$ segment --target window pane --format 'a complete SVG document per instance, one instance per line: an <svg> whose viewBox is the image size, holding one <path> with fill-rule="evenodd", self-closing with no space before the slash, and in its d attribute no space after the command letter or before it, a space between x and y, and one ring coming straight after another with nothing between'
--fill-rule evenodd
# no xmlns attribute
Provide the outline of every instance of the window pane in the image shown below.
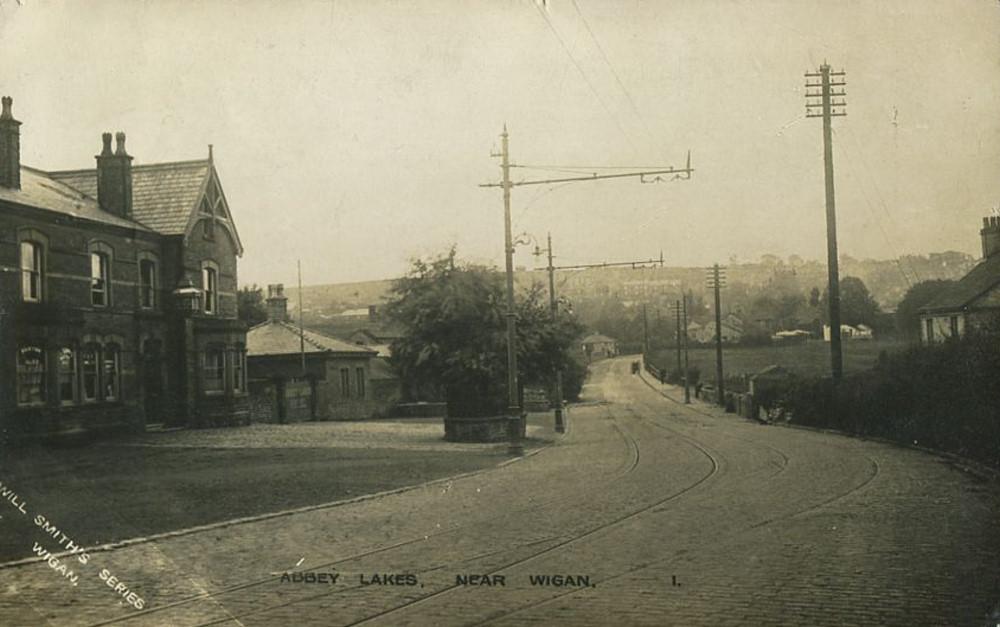
<svg viewBox="0 0 1000 627"><path fill-rule="evenodd" d="M364 368L360 367L356 369L356 381L358 398L365 399L365 375Z"/></svg>
<svg viewBox="0 0 1000 627"><path fill-rule="evenodd" d="M207 267L203 269L203 287L205 300L204 309L206 313L212 313L216 310L217 288L217 277L215 269Z"/></svg>
<svg viewBox="0 0 1000 627"><path fill-rule="evenodd" d="M42 250L38 243L23 241L20 246L20 256L22 280L22 298L27 301L37 301L41 299L41 272L42 262L41 258Z"/></svg>
<svg viewBox="0 0 1000 627"><path fill-rule="evenodd" d="M155 277L155 265L153 261L143 259L140 263L140 300L141 306L149 308L155 306L155 288L156 284Z"/></svg>
<svg viewBox="0 0 1000 627"><path fill-rule="evenodd" d="M224 358L224 354L221 350L215 349L211 349L205 352L203 375L204 391L217 392L224 390L225 363Z"/></svg>
<svg viewBox="0 0 1000 627"><path fill-rule="evenodd" d="M348 398L351 396L350 391L350 372L348 368L343 368L340 370L341 378L341 388L343 398Z"/></svg>
<svg viewBox="0 0 1000 627"><path fill-rule="evenodd" d="M22 405L37 404L43 403L45 398L45 356L41 348L34 346L24 346L18 351L17 364L17 402Z"/></svg>
<svg viewBox="0 0 1000 627"><path fill-rule="evenodd" d="M83 385L82 390L83 400L88 401L93 401L98 399L98 353L96 348L91 347L83 350L80 354L80 362L82 373L82 381Z"/></svg>
<svg viewBox="0 0 1000 627"><path fill-rule="evenodd" d="M58 357L58 385L60 402L65 403L73 403L76 399L76 354L71 348L65 347L59 350Z"/></svg>
<svg viewBox="0 0 1000 627"><path fill-rule="evenodd" d="M104 400L116 400L119 396L119 352L118 347L106 347L104 351L102 378L104 389Z"/></svg>
<svg viewBox="0 0 1000 627"><path fill-rule="evenodd" d="M107 294L108 286L108 258L106 254L102 253L91 253L91 284L92 304L95 306L105 306L108 302Z"/></svg>

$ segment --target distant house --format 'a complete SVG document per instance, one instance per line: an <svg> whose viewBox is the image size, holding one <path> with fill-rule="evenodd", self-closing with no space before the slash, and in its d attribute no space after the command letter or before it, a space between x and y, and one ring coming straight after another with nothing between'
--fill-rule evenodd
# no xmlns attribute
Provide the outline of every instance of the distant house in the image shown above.
<svg viewBox="0 0 1000 627"><path fill-rule="evenodd" d="M618 352L617 340L601 334L592 334L585 337L581 342L582 351L589 361L616 356Z"/></svg>
<svg viewBox="0 0 1000 627"><path fill-rule="evenodd" d="M739 342L743 335L743 320L734 314L731 313L721 320L721 332L723 343L732 343ZM714 322L696 329L693 333L689 324L689 337L700 343L712 343L716 340L715 326Z"/></svg>
<svg viewBox="0 0 1000 627"><path fill-rule="evenodd" d="M309 330L302 330L288 322L287 303L282 284L268 286L267 305L269 320L252 328L247 333L247 360L253 419L259 421L291 422L305 420L344 419L359 419L386 414L398 399L398 393L393 392L393 373L378 359L374 350Z"/></svg>
<svg viewBox="0 0 1000 627"><path fill-rule="evenodd" d="M389 326L379 325L374 325L353 331L348 337L348 340L358 345L364 346L376 351L380 357L388 358L391 354L390 345L395 341L402 337L402 331L393 328Z"/></svg>
<svg viewBox="0 0 1000 627"><path fill-rule="evenodd" d="M840 325L841 331L841 338L846 339L872 339L872 328L862 324L857 326L843 324ZM827 342L831 341L830 332L830 326L824 323L823 328L823 339Z"/></svg>
<svg viewBox="0 0 1000 627"><path fill-rule="evenodd" d="M921 340L925 345L964 335L968 329L981 327L992 321L1000 320L1000 217L992 216L983 219L983 227L980 232L982 244L983 259L962 278L945 288L934 298L919 310L921 322Z"/></svg>

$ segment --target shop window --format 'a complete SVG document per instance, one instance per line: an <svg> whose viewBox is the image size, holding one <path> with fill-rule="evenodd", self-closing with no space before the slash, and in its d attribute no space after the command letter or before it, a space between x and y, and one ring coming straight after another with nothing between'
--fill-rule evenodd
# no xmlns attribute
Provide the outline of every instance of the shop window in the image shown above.
<svg viewBox="0 0 1000 627"><path fill-rule="evenodd" d="M17 404L23 406L40 405L45 403L45 353L39 346L23 346L18 351L16 367L17 387Z"/></svg>
<svg viewBox="0 0 1000 627"><path fill-rule="evenodd" d="M953 338L957 338L959 335L958 316L950 316L949 322L950 324L950 336Z"/></svg>
<svg viewBox="0 0 1000 627"><path fill-rule="evenodd" d="M933 319L929 318L925 320L926 338L928 342L933 341L934 337Z"/></svg>
<svg viewBox="0 0 1000 627"><path fill-rule="evenodd" d="M59 399L61 404L74 404L77 400L77 357L75 352L72 348L66 347L61 347L57 354L57 375Z"/></svg>
<svg viewBox="0 0 1000 627"><path fill-rule="evenodd" d="M363 400L366 396L366 390L365 371L363 367L357 367L356 370L356 379L357 397Z"/></svg>
<svg viewBox="0 0 1000 627"><path fill-rule="evenodd" d="M20 246L20 260L22 292L22 299L27 302L38 302L42 300L43 260L43 247L40 243L32 241L21 241Z"/></svg>
<svg viewBox="0 0 1000 627"><path fill-rule="evenodd" d="M225 386L225 355L222 349L216 348L210 348L205 351L204 358L203 377L203 388L206 393L211 393L215 394L224 392Z"/></svg>
<svg viewBox="0 0 1000 627"><path fill-rule="evenodd" d="M342 397L346 398L350 398L351 394L350 385L350 372L349 368L340 368L341 384L341 389Z"/></svg>
<svg viewBox="0 0 1000 627"><path fill-rule="evenodd" d="M110 345L105 347L102 353L102 363L101 380L103 387L103 400L108 401L114 401L119 399L120 391L120 351L118 346Z"/></svg>
<svg viewBox="0 0 1000 627"><path fill-rule="evenodd" d="M100 381L99 364L99 349L95 346L88 346L80 351L79 358L81 374L81 392L82 400L86 402L96 402L99 397L99 385Z"/></svg>

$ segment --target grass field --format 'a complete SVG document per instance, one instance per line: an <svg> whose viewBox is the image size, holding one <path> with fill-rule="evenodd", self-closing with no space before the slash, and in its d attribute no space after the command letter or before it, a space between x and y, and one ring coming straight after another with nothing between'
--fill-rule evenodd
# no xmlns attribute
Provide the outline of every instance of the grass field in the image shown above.
<svg viewBox="0 0 1000 627"><path fill-rule="evenodd" d="M828 376L830 372L830 353L829 344L820 340L811 340L801 343L752 347L723 346L723 363L725 376L729 377L755 373L770 365L780 365L802 376ZM883 341L854 341L843 341L843 353L844 371L848 373L868 370L874 365L881 351L892 352L904 348L906 343ZM691 368L699 368L703 380L714 380L715 364L715 348L698 347L689 349L689 361ZM676 350L662 350L654 353L650 361L657 366L672 370L676 368Z"/></svg>

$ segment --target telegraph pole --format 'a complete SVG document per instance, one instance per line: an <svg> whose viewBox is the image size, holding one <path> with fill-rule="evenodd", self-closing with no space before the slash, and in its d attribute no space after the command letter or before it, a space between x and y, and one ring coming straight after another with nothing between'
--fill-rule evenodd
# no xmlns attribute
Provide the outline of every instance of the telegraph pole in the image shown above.
<svg viewBox="0 0 1000 627"><path fill-rule="evenodd" d="M692 172L690 155L688 151L686 167L682 168L667 167L649 170L609 174L601 174L593 173L588 176L579 176L554 179L511 181L510 172L511 167L530 167L511 163L509 157L508 133L505 123L501 137L501 153L490 155L501 158L502 181L498 183L488 183L478 185L485 188L501 187L503 191L504 207L506 277L507 289L507 324L508 410L511 419L509 453L513 455L523 455L523 449L520 436L521 409L517 385L516 331L514 296L513 258L514 246L511 231L511 215L510 202L511 188L515 186L552 184L565 182L590 181L614 178L639 177L641 182L657 182L663 179L659 175L673 175L674 179L689 179ZM653 181L645 181L644 177L656 175Z"/></svg>
<svg viewBox="0 0 1000 627"><path fill-rule="evenodd" d="M504 207L506 284L507 370L509 434L509 454L517 456L523 455L523 447L520 435L520 424L521 416L518 389L517 357L516 352L516 317L514 295L513 252L510 200L510 192L511 188L508 137L506 125L503 127L501 161Z"/></svg>
<svg viewBox="0 0 1000 627"><path fill-rule="evenodd" d="M823 124L827 238L828 250L828 278L831 363L832 376L835 382L841 379L843 370L840 319L839 273L837 243L832 142L832 117L846 116L846 89L845 71L832 72L830 66L825 63L819 67L819 72L805 74L807 92L806 117L822 117ZM816 88L821 90L816 94ZM820 83L814 82L818 78Z"/></svg>
<svg viewBox="0 0 1000 627"><path fill-rule="evenodd" d="M716 352L716 396L718 405L724 405L724 387L722 341L720 289L725 285L724 269L716 262L709 271L707 287L714 289Z"/></svg>
<svg viewBox="0 0 1000 627"><path fill-rule="evenodd" d="M547 256L548 264L547 268L549 284L550 307L553 323L558 319L558 307L555 292L553 254L551 233L547 233ZM565 433L565 427L562 410L563 404L562 369L557 366L556 370L555 393L556 396L554 405L555 429L556 433Z"/></svg>
<svg viewBox="0 0 1000 627"><path fill-rule="evenodd" d="M676 315L676 348L677 370L679 374L683 372L682 367L682 345L681 341L682 325L681 317L682 311L681 301L678 299L672 307Z"/></svg>
<svg viewBox="0 0 1000 627"><path fill-rule="evenodd" d="M684 385L685 403L690 405L689 367L688 340L688 320L687 316L688 304L688 297L687 293L683 293L682 305L684 330L683 331L684 357L683 373Z"/></svg>
<svg viewBox="0 0 1000 627"><path fill-rule="evenodd" d="M621 266L629 266L633 268L644 267L648 264L658 263L662 267L664 262L662 252L658 261L654 259L608 263L571 265L555 267L553 263L554 255L553 251L551 233L547 233L547 248L543 251L537 244L533 255L540 256L543 252L547 254L548 265L545 269L548 273L551 319L556 320L558 316L558 307L555 286L554 275L556 270L584 269ZM556 377L555 431L559 433L565 433L565 424L562 409L563 394L562 389L562 370L557 368Z"/></svg>
<svg viewBox="0 0 1000 627"><path fill-rule="evenodd" d="M647 304L643 303L642 311L643 323L643 360L645 361L649 352L648 318L647 315Z"/></svg>

